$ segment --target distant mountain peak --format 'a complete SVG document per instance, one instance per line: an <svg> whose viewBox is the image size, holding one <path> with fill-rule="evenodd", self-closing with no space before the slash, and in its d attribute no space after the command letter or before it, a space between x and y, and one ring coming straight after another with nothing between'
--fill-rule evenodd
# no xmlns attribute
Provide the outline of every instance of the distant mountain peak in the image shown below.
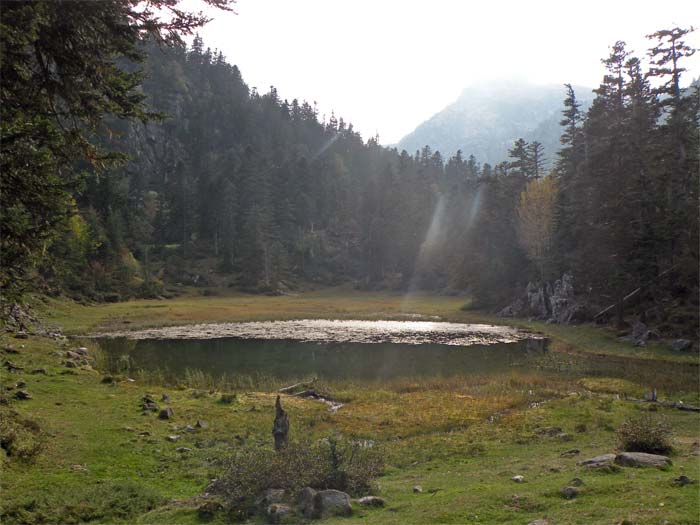
<svg viewBox="0 0 700 525"><path fill-rule="evenodd" d="M448 157L460 150L466 155L473 154L479 162L495 164L506 159L508 150L514 141L521 137L528 141L537 140L544 145L547 158L554 159L559 147L561 113L565 96L564 84L537 85L518 79L509 79L475 84L464 89L457 100L421 124L398 143L398 148L413 152L427 145ZM593 99L592 88L573 86L577 96L584 110Z"/></svg>

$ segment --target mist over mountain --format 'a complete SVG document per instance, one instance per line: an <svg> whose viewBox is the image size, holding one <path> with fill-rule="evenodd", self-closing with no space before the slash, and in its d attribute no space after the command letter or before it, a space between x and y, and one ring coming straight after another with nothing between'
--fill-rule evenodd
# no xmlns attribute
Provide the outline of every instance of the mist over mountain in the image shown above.
<svg viewBox="0 0 700 525"><path fill-rule="evenodd" d="M473 154L479 162L494 164L507 159L508 150L519 137L529 142L536 140L543 144L546 158L551 162L555 157L560 145L559 141L561 130L559 123L566 89L563 85L535 85L517 81L507 81L490 84L482 84L464 89L457 100L420 125L412 132L401 139L397 146L412 153L426 145L448 157L461 149L465 156ZM574 86L577 98L585 111L593 99L592 88Z"/></svg>

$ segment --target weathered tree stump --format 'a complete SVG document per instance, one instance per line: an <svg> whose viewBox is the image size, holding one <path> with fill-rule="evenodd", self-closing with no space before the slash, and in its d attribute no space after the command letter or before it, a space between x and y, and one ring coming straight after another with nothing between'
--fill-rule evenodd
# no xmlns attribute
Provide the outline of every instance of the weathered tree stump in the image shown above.
<svg viewBox="0 0 700 525"><path fill-rule="evenodd" d="M272 431L274 439L275 450L279 451L286 447L288 443L289 423L288 415L283 409L281 405L280 397L278 394L276 401L276 414Z"/></svg>

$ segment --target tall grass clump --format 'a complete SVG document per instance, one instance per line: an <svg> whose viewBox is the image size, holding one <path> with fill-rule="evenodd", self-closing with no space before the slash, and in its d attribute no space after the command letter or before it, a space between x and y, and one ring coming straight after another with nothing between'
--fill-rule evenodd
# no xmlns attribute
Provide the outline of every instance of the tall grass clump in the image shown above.
<svg viewBox="0 0 700 525"><path fill-rule="evenodd" d="M632 452L641 452L661 454L667 453L672 450L672 442L671 444L672 431L668 422L665 418L655 417L648 413L628 419L618 428L617 433L620 448L625 451Z"/></svg>
<svg viewBox="0 0 700 525"><path fill-rule="evenodd" d="M290 495L295 495L304 487L342 490L354 496L366 495L374 489L374 481L381 473L384 467L383 453L377 448L342 438L332 437L313 443L291 443L283 450L276 452L270 448L249 447L241 450L224 462L224 473L209 487L210 491L224 497L228 504L237 509L253 512L256 500L265 490L272 488L283 489Z"/></svg>

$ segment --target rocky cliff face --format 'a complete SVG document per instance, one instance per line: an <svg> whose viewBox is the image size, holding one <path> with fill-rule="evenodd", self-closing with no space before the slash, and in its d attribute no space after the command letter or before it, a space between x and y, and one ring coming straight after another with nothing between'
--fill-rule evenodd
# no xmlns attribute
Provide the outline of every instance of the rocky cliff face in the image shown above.
<svg viewBox="0 0 700 525"><path fill-rule="evenodd" d="M502 317L525 317L560 324L573 324L590 320L591 313L586 305L576 299L574 291L573 278L571 274L567 273L553 283L546 282L542 283L528 283L524 294L497 314Z"/></svg>

